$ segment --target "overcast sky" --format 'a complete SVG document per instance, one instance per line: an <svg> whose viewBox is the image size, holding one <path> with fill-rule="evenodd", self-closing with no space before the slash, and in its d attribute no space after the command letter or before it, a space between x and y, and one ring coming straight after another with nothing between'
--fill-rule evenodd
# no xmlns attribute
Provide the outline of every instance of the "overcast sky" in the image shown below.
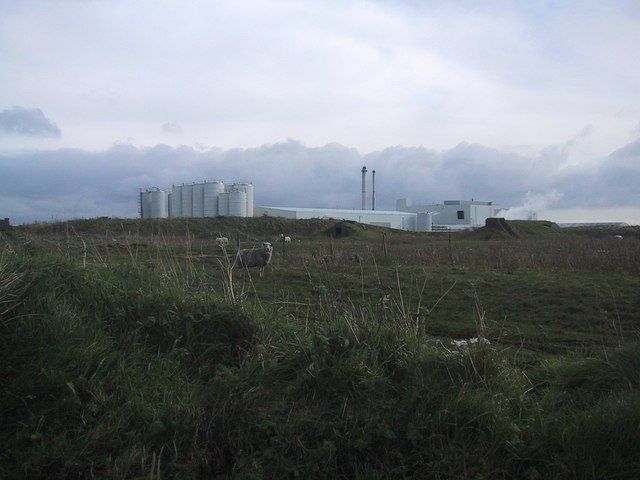
<svg viewBox="0 0 640 480"><path fill-rule="evenodd" d="M357 208L359 195L359 166L364 163L380 172L380 207L392 208L396 198L410 196L416 201L440 201L446 198L477 198L514 206L530 201L556 220L610 219L640 221L640 9L637 1L562 2L328 1L174 2L150 1L0 1L0 214L24 221L94 215L136 215L136 188L206 178L253 179L258 203Z"/></svg>

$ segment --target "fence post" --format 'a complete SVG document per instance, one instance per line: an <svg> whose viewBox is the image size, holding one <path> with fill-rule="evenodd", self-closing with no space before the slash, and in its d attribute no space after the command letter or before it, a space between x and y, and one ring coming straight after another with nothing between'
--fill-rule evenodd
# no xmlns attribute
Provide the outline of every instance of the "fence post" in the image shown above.
<svg viewBox="0 0 640 480"><path fill-rule="evenodd" d="M281 234L282 251L282 255L284 259L286 257L285 240L285 235L283 231Z"/></svg>
<svg viewBox="0 0 640 480"><path fill-rule="evenodd" d="M387 261L389 256L388 251L386 239L386 232L383 232L382 234L383 246L385 258Z"/></svg>
<svg viewBox="0 0 640 480"><path fill-rule="evenodd" d="M452 267L454 264L452 249L452 230L450 226L448 234L449 252L449 257L451 265Z"/></svg>
<svg viewBox="0 0 640 480"><path fill-rule="evenodd" d="M334 256L334 239L333 232L331 232L330 235L330 249L331 257L333 260Z"/></svg>

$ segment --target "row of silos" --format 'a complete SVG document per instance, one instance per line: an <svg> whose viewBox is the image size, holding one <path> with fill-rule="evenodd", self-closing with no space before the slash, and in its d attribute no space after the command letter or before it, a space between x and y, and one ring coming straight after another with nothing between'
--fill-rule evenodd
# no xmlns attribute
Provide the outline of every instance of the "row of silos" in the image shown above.
<svg viewBox="0 0 640 480"><path fill-rule="evenodd" d="M253 216L253 185L249 183L234 183L226 184L221 181L174 185L171 195L170 217L210 217L223 216L244 217Z"/></svg>
<svg viewBox="0 0 640 480"><path fill-rule="evenodd" d="M140 193L140 213L142 218L191 217L213 217L220 216L253 217L253 187L252 183L239 182L226 184L221 181L205 182L173 185L172 190L169 194L159 189L149 189Z"/></svg>

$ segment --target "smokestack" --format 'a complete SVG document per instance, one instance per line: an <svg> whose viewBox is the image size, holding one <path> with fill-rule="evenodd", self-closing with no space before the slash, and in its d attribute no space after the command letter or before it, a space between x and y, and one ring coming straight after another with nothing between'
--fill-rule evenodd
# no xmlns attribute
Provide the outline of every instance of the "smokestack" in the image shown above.
<svg viewBox="0 0 640 480"><path fill-rule="evenodd" d="M376 211L375 210L375 199L376 201L375 194L375 170L373 170L372 173L372 210Z"/></svg>
<svg viewBox="0 0 640 480"><path fill-rule="evenodd" d="M367 204L366 183L366 176L367 170L366 166L363 166L361 171L362 175L362 210L366 210L367 208Z"/></svg>

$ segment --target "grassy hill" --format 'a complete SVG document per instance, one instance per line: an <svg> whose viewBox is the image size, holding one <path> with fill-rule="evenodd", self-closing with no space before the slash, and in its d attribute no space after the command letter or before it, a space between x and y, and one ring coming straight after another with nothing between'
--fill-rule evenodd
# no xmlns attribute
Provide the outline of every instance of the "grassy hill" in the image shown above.
<svg viewBox="0 0 640 480"><path fill-rule="evenodd" d="M238 234L245 238L273 237L282 233L299 237L308 237L328 235L332 233L341 236L335 233L336 228L342 228L344 235L356 237L367 237L390 229L348 221L338 221L330 219L315 219L295 220L265 216L252 218L223 217L207 218L138 219L97 218L89 219L81 219L59 222L27 224L17 227L18 231L38 235L73 235L77 234L94 235L128 235L147 236L151 235L174 236L184 236L188 234L196 238L208 239L218 236L233 238Z"/></svg>
<svg viewBox="0 0 640 480"><path fill-rule="evenodd" d="M85 269L61 258L0 255L1 355L2 374L0 474L6 478L83 478L87 476L129 478L503 478L634 478L640 470L640 393L640 348L636 343L588 358L570 357L542 362L524 372L513 354L485 343L460 348L437 341L404 316L353 316L343 311L313 323L272 310L229 304L209 291L188 289L136 265Z"/></svg>
<svg viewBox="0 0 640 480"><path fill-rule="evenodd" d="M495 479L634 478L640 475L640 296L640 242L628 235L622 240L564 233L542 223L509 223L520 239L454 236L410 233L346 223L346 233L330 241L336 221L285 221L264 218L151 221L103 219L21 227L0 241L0 478L453 478ZM297 239L283 251L279 244L263 278L253 271L225 270L225 255L211 238L223 230L243 232L243 245L252 245L283 230Z"/></svg>
<svg viewBox="0 0 640 480"><path fill-rule="evenodd" d="M485 226L471 232L467 232L463 233L463 238L473 240L490 240L513 239L525 239L540 238L552 234L558 234L563 232L558 225L552 222L546 221L534 221L510 220L505 222L506 228L498 224L489 226Z"/></svg>

